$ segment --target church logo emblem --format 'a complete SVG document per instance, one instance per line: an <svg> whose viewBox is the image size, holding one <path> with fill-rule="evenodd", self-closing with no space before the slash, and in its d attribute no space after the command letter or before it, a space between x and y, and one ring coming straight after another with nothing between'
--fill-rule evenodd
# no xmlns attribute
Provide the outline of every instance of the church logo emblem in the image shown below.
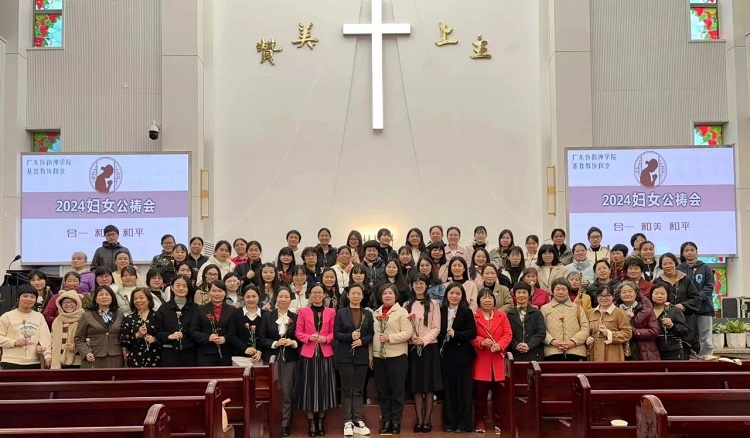
<svg viewBox="0 0 750 438"><path fill-rule="evenodd" d="M109 157L103 157L96 160L90 168L89 175L89 180L92 187L96 192L103 194L110 194L116 192L119 188L122 182L123 176L122 169L119 163L115 160Z"/></svg>
<svg viewBox="0 0 750 438"><path fill-rule="evenodd" d="M659 153L652 151L648 151L639 155L636 159L634 165L634 176L640 185L647 188L653 188L658 187L665 182L667 174L667 164L665 159Z"/></svg>

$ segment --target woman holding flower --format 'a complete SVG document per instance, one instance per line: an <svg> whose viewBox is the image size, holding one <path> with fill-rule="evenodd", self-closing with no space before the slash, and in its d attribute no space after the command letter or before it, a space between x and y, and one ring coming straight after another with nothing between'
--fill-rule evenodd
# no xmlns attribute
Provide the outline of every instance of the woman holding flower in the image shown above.
<svg viewBox="0 0 750 438"><path fill-rule="evenodd" d="M231 366L231 357L229 345L229 339L236 335L235 331L237 323L236 319L240 311L231 305L226 304L226 285L220 280L216 280L210 283L209 298L211 302L198 308L197 315L191 320L190 335L198 346L197 361L197 366Z"/></svg>
<svg viewBox="0 0 750 438"><path fill-rule="evenodd" d="M348 307L342 308L337 311L335 323L335 337L338 342L336 348L336 358L337 366L341 379L341 391L344 427L344 436L351 436L355 433L359 435L369 435L369 430L364 423L363 390L368 367L370 346L374 333L374 320L371 311L362 307L364 296L364 287L360 284L351 284L348 289Z"/></svg>
<svg viewBox="0 0 750 438"><path fill-rule="evenodd" d="M427 433L432 430L431 417L434 400L434 391L442 391L442 376L437 338L440 332L440 311L438 303L430 299L427 294L427 284L429 280L426 275L419 273L412 278L410 299L405 305L412 328L412 336L409 342L411 346L409 354L409 386L413 395L417 421L414 427L414 433L423 432Z"/></svg>
<svg viewBox="0 0 750 438"><path fill-rule="evenodd" d="M587 353L585 343L589 333L589 323L586 312L579 303L570 300L571 285L567 280L559 278L552 281L552 301L541 308L542 314L545 320L546 334L544 342L544 350L545 360L552 361L584 361Z"/></svg>
<svg viewBox="0 0 750 438"><path fill-rule="evenodd" d="M154 316L156 332L156 336L162 346L160 367L191 367L197 365L196 349L193 339L188 333L193 319L196 317L199 306L194 301L195 293L190 275L177 275L172 281L170 286L171 294L171 299L159 308Z"/></svg>
<svg viewBox="0 0 750 438"><path fill-rule="evenodd" d="M546 329L543 315L532 302L532 286L524 280L516 283L513 290L516 306L507 313L510 323L513 335L510 347L514 355L514 359L519 362L544 361L543 343L546 335Z"/></svg>
<svg viewBox="0 0 750 438"><path fill-rule="evenodd" d="M632 327L625 312L614 305L614 290L608 285L602 285L596 292L598 306L588 312L590 334L585 343L589 348L589 360L596 362L610 362L625 361L624 346L632 337Z"/></svg>
<svg viewBox="0 0 750 438"><path fill-rule="evenodd" d="M398 290L394 284L387 284L380 287L377 292L377 299L383 303L374 313L376 325L371 351L370 366L374 371L383 425L380 431L380 435L393 434L399 434L403 412L406 374L408 368L407 347L407 342L412 336L412 329L406 309L402 308L397 302Z"/></svg>
<svg viewBox="0 0 750 438"><path fill-rule="evenodd" d="M296 408L307 411L309 426L308 436L325 435L324 416L326 411L337 406L336 393L334 353L331 343L334 339L334 323L336 312L333 308L325 306L324 300L326 295L321 284L317 283L312 286L309 293L310 307L300 308L297 328L294 335L302 344L300 352L301 357L297 372L296 397Z"/></svg>
<svg viewBox="0 0 750 438"><path fill-rule="evenodd" d="M299 357L298 350L298 343L295 339L295 331L297 326L298 316L290 310L290 303L292 299L292 291L286 287L281 287L277 294L276 308L269 312L263 312L263 316L260 320L257 332L257 341L262 353L262 363L269 364L271 358L275 357L279 372L279 382L282 389L282 436L289 436L292 411L292 400L294 388L294 380ZM255 301L251 288L245 292L245 300Z"/></svg>
<svg viewBox="0 0 750 438"><path fill-rule="evenodd" d="M124 318L119 336L126 359L126 366L130 368L147 367L155 367L159 365L161 348L155 335L154 300L153 296L147 288L136 288L130 296L130 306L132 313Z"/></svg>
<svg viewBox="0 0 750 438"><path fill-rule="evenodd" d="M258 335L263 314L268 313L262 311L259 307L260 298L261 294L257 286L251 284L245 286L242 298L244 305L242 308L242 315L237 320L239 324L236 329L237 336L234 339L234 355L241 356L250 357L254 363L258 363L262 357L260 344L258 339Z"/></svg>
<svg viewBox="0 0 750 438"><path fill-rule="evenodd" d="M659 325L660 333L655 340L661 360L687 360L684 352L682 339L690 335L690 330L683 313L679 308L671 304L669 300L674 298L674 294L672 286L667 283L657 283L652 286L650 293L650 298L653 304L653 312Z"/></svg>
<svg viewBox="0 0 750 438"><path fill-rule="evenodd" d="M75 339L76 347L84 360L81 368L121 368L123 364L123 353L120 342L119 334L123 319L123 314L118 311L117 299L113 290L108 286L99 286L94 290L92 308L82 316L77 328Z"/></svg>
<svg viewBox="0 0 750 438"><path fill-rule="evenodd" d="M479 306L473 317L476 325L477 335L472 341L477 356L473 364L473 376L475 383L475 432L484 434L486 418L488 411L488 392L492 390L492 403L494 411L494 430L496 434L500 434L500 419L503 412L500 399L502 392L501 387L505 377L505 365L504 357L512 339L512 332L506 313L496 309L496 298L491 290L484 288L478 294ZM506 403L512 402L506 399Z"/></svg>
<svg viewBox="0 0 750 438"><path fill-rule="evenodd" d="M472 364L476 354L471 342L477 334L472 311L469 304L464 287L460 282L453 282L447 286L447 291L441 309L441 332L439 337L442 375L444 391L443 426L444 432L470 432L472 425ZM482 247L476 251L485 251Z"/></svg>
<svg viewBox="0 0 750 438"><path fill-rule="evenodd" d="M74 338L79 322L84 312L80 296L74 291L63 291L58 296L56 302L56 306L58 310L58 315L52 324L52 356L51 369L57 369L80 368L81 362L81 357L78 353L75 345Z"/></svg>

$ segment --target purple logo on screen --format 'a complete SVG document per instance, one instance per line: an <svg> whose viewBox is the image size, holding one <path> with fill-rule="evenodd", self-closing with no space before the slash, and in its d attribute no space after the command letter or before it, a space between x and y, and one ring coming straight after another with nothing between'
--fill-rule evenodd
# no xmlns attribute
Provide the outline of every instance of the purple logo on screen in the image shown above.
<svg viewBox="0 0 750 438"><path fill-rule="evenodd" d="M109 157L104 157L96 160L92 165L89 172L89 180L94 190L102 194L108 194L116 192L119 188L123 178L122 169L118 162Z"/></svg>
<svg viewBox="0 0 750 438"><path fill-rule="evenodd" d="M634 164L634 176L641 186L648 188L654 188L663 184L667 175L667 165L665 159L659 154L653 151L647 151L637 157Z"/></svg>

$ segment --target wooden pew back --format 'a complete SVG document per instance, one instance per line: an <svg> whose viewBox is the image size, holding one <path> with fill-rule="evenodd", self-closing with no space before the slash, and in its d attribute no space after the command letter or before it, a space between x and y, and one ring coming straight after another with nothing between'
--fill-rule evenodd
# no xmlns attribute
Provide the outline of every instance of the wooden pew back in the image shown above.
<svg viewBox="0 0 750 438"><path fill-rule="evenodd" d="M722 432L728 436L745 436L750 428L750 415L732 416L727 415L715 416L692 416L670 415L659 397L652 395L644 395L640 400L636 408L637 424L637 438L665 438L677 435L688 438L704 438L720 436ZM703 397L697 394L685 394L682 398L682 403L687 403L691 398L693 403L704 407L708 405ZM727 391L726 397L731 399L737 391ZM746 404L750 402L746 399L734 401ZM713 396L715 401L722 396Z"/></svg>

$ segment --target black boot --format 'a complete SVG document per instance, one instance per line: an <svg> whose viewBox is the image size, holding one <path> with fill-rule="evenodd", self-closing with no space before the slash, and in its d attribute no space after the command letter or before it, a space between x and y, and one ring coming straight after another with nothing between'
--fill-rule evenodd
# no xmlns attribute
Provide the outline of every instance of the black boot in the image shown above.
<svg viewBox="0 0 750 438"><path fill-rule="evenodd" d="M316 422L317 436L321 436L325 435L324 424L324 417L322 416L317 416L316 418Z"/></svg>
<svg viewBox="0 0 750 438"><path fill-rule="evenodd" d="M393 422L391 426L391 431L393 435L397 435L400 434L400 425L401 424Z"/></svg>
<svg viewBox="0 0 750 438"><path fill-rule="evenodd" d="M389 421L384 421L382 427L379 432L380 435L390 435L392 434L391 427L391 422Z"/></svg>
<svg viewBox="0 0 750 438"><path fill-rule="evenodd" d="M281 433L282 437L289 437L290 435L290 428L287 426L282 426Z"/></svg>
<svg viewBox="0 0 750 438"><path fill-rule="evenodd" d="M313 437L317 436L317 432L316 423L314 419L308 419L309 427L308 436L312 438Z"/></svg>

